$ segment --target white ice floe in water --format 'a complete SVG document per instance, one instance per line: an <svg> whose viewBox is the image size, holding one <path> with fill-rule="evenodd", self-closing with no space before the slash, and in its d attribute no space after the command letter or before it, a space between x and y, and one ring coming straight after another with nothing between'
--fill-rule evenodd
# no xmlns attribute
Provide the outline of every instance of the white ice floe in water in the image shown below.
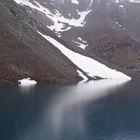
<svg viewBox="0 0 140 140"><path fill-rule="evenodd" d="M22 86L29 86L36 85L38 83L34 80L31 80L31 78L25 78L21 80L18 80L18 81L21 87Z"/></svg>
<svg viewBox="0 0 140 140"><path fill-rule="evenodd" d="M88 9L84 11L78 11L77 9L77 15L80 17L77 19L73 18L69 19L64 17L58 10L55 10L55 13L52 13L51 11L40 4L38 2L34 1L35 5L28 0L13 0L17 3L23 6L27 6L40 12L45 14L49 19L53 21L53 25L47 26L49 29L56 31L54 32L63 32L71 29L71 26L79 27L83 27L86 23L85 19L87 15L92 11ZM73 1L77 2L74 0L73 0ZM70 26L67 26L68 25Z"/></svg>
<svg viewBox="0 0 140 140"><path fill-rule="evenodd" d="M99 62L89 57L82 55L71 50L67 48L62 44L57 41L51 37L43 34L39 32L38 32L39 34L51 43L56 47L67 57L76 65L85 72L91 77L99 76L99 77L111 79L117 78L118 79L131 79L130 77L120 72L109 68L103 64L102 64Z"/></svg>

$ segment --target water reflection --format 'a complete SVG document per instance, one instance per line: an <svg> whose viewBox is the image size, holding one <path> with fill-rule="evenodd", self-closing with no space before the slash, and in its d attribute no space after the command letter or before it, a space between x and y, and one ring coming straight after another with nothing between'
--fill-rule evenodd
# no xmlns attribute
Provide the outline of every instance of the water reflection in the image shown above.
<svg viewBox="0 0 140 140"><path fill-rule="evenodd" d="M126 89L126 93L124 96L123 88L129 85L128 81L122 80L99 80L101 81L81 82L76 85L72 86L67 86L63 87L55 86L49 85L51 86L37 85L36 87L32 87L6 88L0 88L0 140L41 140L107 140L111 140L116 138L119 140L125 137L133 138L133 136L129 135L131 130L137 130L134 128L140 128L138 123L140 115L140 112L136 111L135 107L139 108L140 101L131 100L132 94L130 98L128 96L128 102L122 100L123 98L127 99L127 94L131 93L130 89L136 89L140 84L133 86L132 81L130 88ZM139 118L133 120L133 114ZM114 96L115 97L110 99L109 96ZM139 134L139 129L134 133L138 132ZM135 126L132 129L132 124ZM137 90L139 94L139 87ZM111 103L112 108L109 107ZM127 117L125 119L125 113ZM128 126L128 121L130 123Z"/></svg>
<svg viewBox="0 0 140 140"><path fill-rule="evenodd" d="M37 86L35 85L26 85L22 86L24 85L19 85L19 89L21 93L26 94L32 93L33 92L35 87Z"/></svg>
<svg viewBox="0 0 140 140"><path fill-rule="evenodd" d="M118 88L125 85L124 84L129 81L123 80L113 80L109 79L111 80L105 80L86 82L82 82L74 86L66 88L60 95L58 98L57 96L54 103L50 105L49 109L49 113L48 114L48 109L46 115L43 116L49 115L46 122L47 122L47 124L49 119L49 124L51 131L52 133L53 131L53 136L57 137L63 133L73 132L77 134L79 133L80 134L84 135L84 134L86 131L85 108L87 104L87 103L96 101L98 99L108 95L112 93Z"/></svg>

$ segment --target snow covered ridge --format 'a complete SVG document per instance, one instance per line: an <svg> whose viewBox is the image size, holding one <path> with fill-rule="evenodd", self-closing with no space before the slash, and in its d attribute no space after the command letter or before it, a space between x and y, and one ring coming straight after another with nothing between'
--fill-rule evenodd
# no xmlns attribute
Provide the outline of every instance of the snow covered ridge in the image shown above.
<svg viewBox="0 0 140 140"><path fill-rule="evenodd" d="M45 14L49 19L53 21L53 25L48 26L46 26L50 29L54 31L59 34L61 32L63 32L71 29L72 25L74 27L83 27L86 23L85 19L86 17L91 11L89 8L84 11L80 11L76 10L77 14L80 17L77 19L73 18L69 19L70 18L66 18L57 10L55 10L55 13L53 13L48 9L43 6L36 1L34 0L35 5L28 0L13 0L18 4L19 4L23 6L27 6L33 9ZM77 0L73 0L70 2L77 4L78 4L79 1ZM90 5L91 7L91 2Z"/></svg>
<svg viewBox="0 0 140 140"><path fill-rule="evenodd" d="M21 80L18 80L18 81L21 87L22 86L32 86L37 84L38 83L34 80L31 80L31 78L25 78Z"/></svg>
<svg viewBox="0 0 140 140"><path fill-rule="evenodd" d="M71 50L67 48L62 44L57 41L51 37L43 34L40 32L38 32L39 34L51 43L57 48L67 57L71 60L74 64L85 72L86 72L88 76L93 77L97 76L102 78L113 79L126 79L130 80L131 78L128 76L120 72L109 68L103 64L102 64L99 62L89 57L82 55L78 53L74 52ZM83 77L84 80L86 76L80 72L78 70L79 76Z"/></svg>

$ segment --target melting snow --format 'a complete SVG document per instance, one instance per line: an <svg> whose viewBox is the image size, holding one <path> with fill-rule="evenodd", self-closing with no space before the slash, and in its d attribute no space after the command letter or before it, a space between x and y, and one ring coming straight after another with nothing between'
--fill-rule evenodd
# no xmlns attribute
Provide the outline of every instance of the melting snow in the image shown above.
<svg viewBox="0 0 140 140"><path fill-rule="evenodd" d="M114 22L120 27L122 27L121 23L120 25L117 21Z"/></svg>
<svg viewBox="0 0 140 140"><path fill-rule="evenodd" d="M83 43L87 44L86 40L85 42L81 37L76 38L81 41Z"/></svg>
<svg viewBox="0 0 140 140"><path fill-rule="evenodd" d="M119 0L114 1L117 3L119 3Z"/></svg>
<svg viewBox="0 0 140 140"><path fill-rule="evenodd" d="M77 0L71 0L72 3L78 5L79 3L79 1Z"/></svg>
<svg viewBox="0 0 140 140"><path fill-rule="evenodd" d="M91 77L98 76L103 78L114 79L114 78L119 79L131 79L131 78L124 74L115 70L111 69L97 61L89 57L82 55L78 53L74 52L71 50L67 48L63 45L51 37L49 36L43 35L42 33L38 32L40 35L46 39L56 47L67 57L76 65L85 72Z"/></svg>
<svg viewBox="0 0 140 140"><path fill-rule="evenodd" d="M76 45L77 46L83 49L87 49L86 48L88 45L86 41L85 41L80 37L77 38L78 41L76 41L72 40L72 43L73 41Z"/></svg>
<svg viewBox="0 0 140 140"><path fill-rule="evenodd" d="M120 24L116 21L114 22L125 31L125 28Z"/></svg>
<svg viewBox="0 0 140 140"><path fill-rule="evenodd" d="M91 0L89 5L88 9L92 6L93 0Z"/></svg>
<svg viewBox="0 0 140 140"><path fill-rule="evenodd" d="M79 76L83 78L83 81L87 81L88 79L81 71L77 70L77 71L79 75Z"/></svg>
<svg viewBox="0 0 140 140"><path fill-rule="evenodd" d="M79 19L72 18L70 19L63 17L63 15L57 10L55 10L56 13L54 14L48 9L43 6L37 2L35 1L33 2L37 5L35 5L28 0L13 0L17 3L23 6L27 6L40 12L45 14L49 19L53 21L54 24L50 26L47 27L50 28L50 29L55 31L56 32L61 32L66 31L71 29L71 26L79 27L83 27L86 23L85 19L87 15L92 11L88 9L85 11L78 11L77 9L77 15L79 15ZM74 1L76 2L77 0L73 0L74 3ZM70 26L65 26L68 25Z"/></svg>
<svg viewBox="0 0 140 140"><path fill-rule="evenodd" d="M44 117L50 118L49 121L50 126L49 127L53 129L50 131L57 132L54 134L59 134L63 129L65 125L64 122L68 122L67 124L71 123L68 126L69 130L71 130L81 132L81 128L83 130L88 130L85 128L87 128L85 124L87 118L83 115L83 111L80 110L76 111L72 114L74 116L72 117L70 116L68 112L72 110L76 107L80 105L84 105L87 103L96 101L106 96L110 95L110 93L116 93L113 91L116 91L116 86L118 89L125 85L128 81L123 79L114 79L116 80L111 79L107 79L105 80L93 81L82 83L84 82L81 82L75 86L70 87L64 90L64 92L59 96L55 98L55 102L52 103L49 107L49 113L46 113L47 115L49 114L49 117L47 116ZM131 139L132 140L131 137L129 140Z"/></svg>
<svg viewBox="0 0 140 140"><path fill-rule="evenodd" d="M31 78L25 78L23 79L18 81L20 84L20 86L31 86L36 84L38 83L34 80L31 80Z"/></svg>
<svg viewBox="0 0 140 140"><path fill-rule="evenodd" d="M88 45L87 44L83 44L79 42L75 41L73 41L76 45L77 46L81 48L81 49L85 49Z"/></svg>
<svg viewBox="0 0 140 140"><path fill-rule="evenodd" d="M140 3L140 0L128 0L129 2L136 3ZM115 0L116 3L118 3L122 1L123 0Z"/></svg>
<svg viewBox="0 0 140 140"><path fill-rule="evenodd" d="M68 16L71 16L71 13L69 13Z"/></svg>
<svg viewBox="0 0 140 140"><path fill-rule="evenodd" d="M124 6L123 5L119 5L120 8L124 8Z"/></svg>

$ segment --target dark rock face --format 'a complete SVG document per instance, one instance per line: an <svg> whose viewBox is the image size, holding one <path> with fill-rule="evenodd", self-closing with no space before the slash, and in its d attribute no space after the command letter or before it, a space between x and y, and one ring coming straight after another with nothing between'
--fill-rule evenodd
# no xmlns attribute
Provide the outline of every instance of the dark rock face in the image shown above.
<svg viewBox="0 0 140 140"><path fill-rule="evenodd" d="M80 78L77 73L76 70L77 67L75 66L64 56L51 44L46 40L39 35L37 33L35 30L39 29L38 25L33 25L35 22L32 18L26 15L27 14L24 8L22 9L23 8L15 3L15 2L7 0L8 1L0 1L0 57L0 83L3 84L7 83L7 84L11 83L12 84L17 83L17 79L18 80L25 77L31 77L31 78L41 82L42 81L51 82L55 83L56 82L61 82L59 83L78 81ZM53 33L51 35L55 36ZM52 31L47 31L50 32Z"/></svg>

